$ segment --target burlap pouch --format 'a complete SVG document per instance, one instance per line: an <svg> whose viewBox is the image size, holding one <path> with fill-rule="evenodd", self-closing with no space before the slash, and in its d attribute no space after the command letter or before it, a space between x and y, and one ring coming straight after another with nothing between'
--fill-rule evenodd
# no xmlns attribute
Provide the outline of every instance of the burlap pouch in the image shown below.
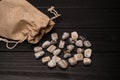
<svg viewBox="0 0 120 80"><path fill-rule="evenodd" d="M6 45L8 49L12 49L19 43L21 43L26 40L30 43L34 43L32 44L38 43L43 36L44 35L50 31L53 27L55 23L52 20L59 16L61 16L55 11L54 7L52 7L49 9L47 10L49 11L55 15L54 17L50 18L37 9L28 2L25 0L0 0L0 38L1 36L0 41L2 41L6 42ZM15 45L11 47L9 47L8 43L14 43ZM13 41L8 41L8 39L11 40Z"/></svg>

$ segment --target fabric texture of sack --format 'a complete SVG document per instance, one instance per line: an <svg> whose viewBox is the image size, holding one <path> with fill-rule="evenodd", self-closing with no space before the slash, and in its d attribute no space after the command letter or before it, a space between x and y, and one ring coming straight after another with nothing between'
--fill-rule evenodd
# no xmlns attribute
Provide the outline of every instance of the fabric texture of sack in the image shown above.
<svg viewBox="0 0 120 80"><path fill-rule="evenodd" d="M3 37L0 40L6 42L8 42L9 44L10 41L5 40L8 39L12 40L11 43L13 42L14 43L20 43L24 41L25 40L26 40L30 43L34 44L39 42L42 37L52 29L55 24L55 22L51 21L53 20L48 17L48 16L44 14L33 6L28 2L25 0L0 0L0 37ZM53 11L49 9L49 11L50 11L52 12ZM3 39L4 38L6 39Z"/></svg>

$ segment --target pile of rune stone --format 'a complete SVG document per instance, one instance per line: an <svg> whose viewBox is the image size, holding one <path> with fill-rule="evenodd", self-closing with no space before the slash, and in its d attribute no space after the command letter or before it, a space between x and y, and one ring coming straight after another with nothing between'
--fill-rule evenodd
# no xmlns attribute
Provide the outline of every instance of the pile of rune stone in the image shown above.
<svg viewBox="0 0 120 80"><path fill-rule="evenodd" d="M46 41L41 45L34 48L34 50L35 54L34 54L36 59L41 59L42 63L46 64L47 66L51 68L56 68L54 67L58 66L63 69L69 68L68 67L69 65L74 66L79 62L83 62L84 65L90 65L92 61L91 60L92 49L90 47L92 46L89 40L88 40L84 37L83 36L79 36L77 32L76 31L72 31L74 32L71 32L71 34L67 32L64 32L60 38L57 33L52 33L51 36L51 41ZM61 40L58 40L58 38L60 39L61 37Z"/></svg>

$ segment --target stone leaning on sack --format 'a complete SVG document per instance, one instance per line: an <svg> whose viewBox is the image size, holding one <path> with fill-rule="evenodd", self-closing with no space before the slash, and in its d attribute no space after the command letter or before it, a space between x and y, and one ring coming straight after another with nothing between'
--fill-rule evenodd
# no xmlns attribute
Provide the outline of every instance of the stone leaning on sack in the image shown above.
<svg viewBox="0 0 120 80"><path fill-rule="evenodd" d="M42 48L48 48L46 47L50 46L51 42L50 44L50 41L46 41L42 44Z"/></svg>
<svg viewBox="0 0 120 80"><path fill-rule="evenodd" d="M53 33L52 32L51 37L53 41L57 41L58 39L58 34L57 33Z"/></svg>

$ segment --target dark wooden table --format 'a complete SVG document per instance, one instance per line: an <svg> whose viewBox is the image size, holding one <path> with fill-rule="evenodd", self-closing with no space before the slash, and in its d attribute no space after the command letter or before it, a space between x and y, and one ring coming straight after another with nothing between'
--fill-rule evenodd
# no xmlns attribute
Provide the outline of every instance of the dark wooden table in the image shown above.
<svg viewBox="0 0 120 80"><path fill-rule="evenodd" d="M38 61L34 58L34 54L33 49L35 45L29 44L26 42L23 43L18 45L15 49L11 50L9 50L5 47L5 43L1 42L0 43L0 80L115 80L115 78L119 78L120 66L120 42L120 34L119 36L120 31L119 26L120 28L120 6L118 1L116 0L111 1L97 0L46 0L29 0L30 4L31 3L37 8L49 16L53 16L46 10L52 5L55 6L58 11L63 16L56 20L56 24L52 31L45 36L37 45L41 44L45 40L49 39L50 33L55 32L59 33L59 35L62 35L62 32L67 31L67 32L78 31L80 35L84 36L91 41L93 45L92 47L93 51L92 60L93 62L91 66L87 67L80 63L76 66L74 67L70 67L66 70L62 70L58 68L58 67L54 69L50 69L45 65L42 64L40 60Z"/></svg>

